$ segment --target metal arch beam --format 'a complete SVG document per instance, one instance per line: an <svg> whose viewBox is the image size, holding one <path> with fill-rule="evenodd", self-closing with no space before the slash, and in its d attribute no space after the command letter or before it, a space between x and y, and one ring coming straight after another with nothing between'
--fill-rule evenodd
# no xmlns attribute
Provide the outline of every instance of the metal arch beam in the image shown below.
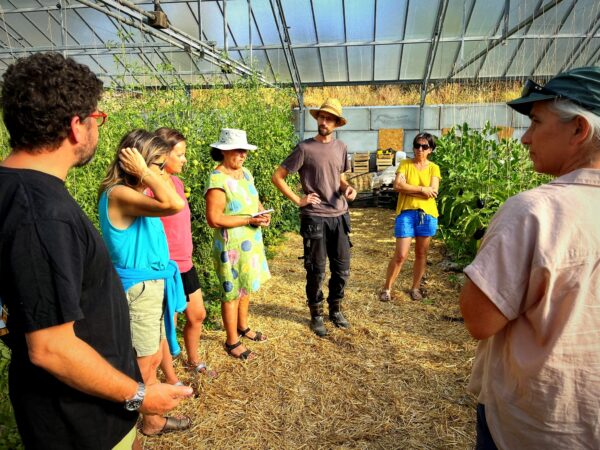
<svg viewBox="0 0 600 450"><path fill-rule="evenodd" d="M360 46L361 47L379 45L401 45L428 44L432 43L432 39L407 39L403 40L374 42L368 41L364 42L334 43L325 43L308 45L302 44L289 46L293 50L300 49L315 48L319 49L326 48L331 48ZM29 53L37 51L48 51L52 50L61 51L65 49L71 52L79 50L84 51L102 51L109 52L112 48L110 44L103 45L91 44L83 44L76 46L37 46L13 48L13 53ZM137 42L133 42L121 45L120 46L130 49L140 48L153 49L168 51L185 51L185 49L166 42L159 42L155 41L141 43ZM506 41L515 40L528 40L551 39L557 40L564 39L584 39L588 36L582 34L566 34L558 35L542 34L544 35L516 36L507 38ZM260 46L254 46L253 49L262 51L271 50L281 50L281 45L262 45ZM439 39L439 43L460 43L462 39L458 38L443 38ZM485 37L468 37L464 41L484 41ZM248 47L241 47L237 48L231 48L231 50L239 51L248 50ZM9 53L8 49L0 48L0 54ZM600 33L598 33L590 36L592 38L600 38ZM0 20L0 29L3 23ZM17 41L19 38L11 37Z"/></svg>
<svg viewBox="0 0 600 450"><path fill-rule="evenodd" d="M514 51L511 56L507 61L507 63L502 75L505 76L508 72L515 58L522 46L525 41L522 38L517 45ZM542 5L544 0L539 0L537 5L535 6L534 11L538 10L541 6ZM527 33L531 27L532 23L525 27L525 33ZM546 50L544 51L547 51L547 47ZM572 0L575 1L577 0Z"/></svg>
<svg viewBox="0 0 600 450"><path fill-rule="evenodd" d="M374 0L374 6L373 27L373 41L376 42L377 24L377 0ZM376 49L376 45L372 46L372 70L371 79L375 81L375 69Z"/></svg>
<svg viewBox="0 0 600 450"><path fill-rule="evenodd" d="M447 78L448 81L456 74L460 72L472 64L492 49L499 45L509 37L528 25L538 17L544 14L562 2L564 0L555 0L555 1L546 5L539 10L534 12L529 18L524 20L509 30L507 34L498 39L494 40L490 46L477 54L464 63L458 68L452 70Z"/></svg>
<svg viewBox="0 0 600 450"><path fill-rule="evenodd" d="M600 45L598 45L598 46L595 51L594 51L590 57L586 62L585 66L589 66L591 65L593 61L595 61L598 56L600 56Z"/></svg>
<svg viewBox="0 0 600 450"><path fill-rule="evenodd" d="M107 15L107 19L118 32L119 26L112 17ZM120 58L114 58L116 62L122 66L124 70L128 71L128 69ZM156 70L156 68L147 56L143 55L145 56L140 56L140 59L146 58L149 65ZM144 42L140 43L141 50L142 51L138 53L144 54ZM117 86L119 84L118 79L114 79L117 77L111 77L112 82L116 82ZM119 55L123 53L121 52L119 53L115 53L115 55ZM105 42L101 39L100 40L101 42ZM127 37L125 34L125 40Z"/></svg>
<svg viewBox="0 0 600 450"><path fill-rule="evenodd" d="M256 17L253 10L251 10L252 21L253 21L256 28L259 39L263 46L264 46L264 40L256 19ZM277 79L271 60L268 53L265 48L260 50L264 50L265 57L266 59L273 78L275 80ZM254 49L256 50L257 48L255 45Z"/></svg>
<svg viewBox="0 0 600 450"><path fill-rule="evenodd" d="M348 43L347 35L346 12L345 4L345 0L342 0L342 11L343 29L343 33L344 43ZM350 82L350 78L349 67L350 64L349 59L348 47L346 46L345 45L346 67L346 71L347 81Z"/></svg>
<svg viewBox="0 0 600 450"><path fill-rule="evenodd" d="M348 86L393 85L414 85L422 83L422 79L412 79L400 80L393 79L370 81L354 81L349 83L345 81L329 82L325 86ZM484 77L480 78L479 82L518 81L522 81L522 76L510 76L503 78L496 76ZM193 76L198 74L193 71L175 71L167 75ZM455 78L448 83L465 83L472 82L473 78ZM308 86L313 87L323 86L322 82L303 82L304 87ZM223 73L219 71L204 73L204 75L211 76L209 75L223 77ZM100 74L97 76L120 76L120 73L109 73L107 74ZM287 83L282 83L278 85L293 88L292 82ZM146 75L151 74L151 72L141 72L137 75ZM432 77L432 80L444 82L444 78L437 79Z"/></svg>
<svg viewBox="0 0 600 450"><path fill-rule="evenodd" d="M316 43L319 44L319 36L317 28L316 19L313 0L310 0L310 5L314 30L316 39ZM324 71L322 55L320 46L319 48L318 46L317 49L319 60L319 65L321 73L323 83L325 83L325 75Z"/></svg>
<svg viewBox="0 0 600 450"><path fill-rule="evenodd" d="M290 75L299 104L301 111L304 109L303 94L301 79L293 51L290 47L291 43L284 11L280 0L269 0L278 33ZM272 2L275 1L277 8L277 12Z"/></svg>
<svg viewBox="0 0 600 450"><path fill-rule="evenodd" d="M66 25L62 23L63 18L62 13L64 12L66 16L66 10L62 7L60 8L61 16L61 22L60 24L63 29L63 33L66 33L77 45L77 46L81 45L71 32L66 29ZM72 10L76 15L89 30L97 37L100 42L104 42L98 35L92 27L84 20L76 9ZM94 55L87 54L86 56L90 57L94 62L96 64L105 72L107 71L104 66L98 61ZM67 50L61 50L66 58L68 52ZM63 45L66 46L67 45L66 40L64 35L63 37ZM53 15L49 12L49 16L56 20Z"/></svg>
<svg viewBox="0 0 600 450"><path fill-rule="evenodd" d="M410 0L406 0L406 4L405 8L404 19L402 34L402 40L404 40L406 36L407 23ZM400 48L399 62L398 67L398 80L400 80L401 76L402 62L403 56L404 44L402 44Z"/></svg>
<svg viewBox="0 0 600 450"><path fill-rule="evenodd" d="M499 17L494 30L494 34L497 34L501 26L503 18L507 16L508 12L507 8L509 7L509 0L506 0L504 9L502 11ZM483 68L489 54L489 50L480 58L481 62L474 75L473 78L476 79L479 77L479 74ZM506 29L504 34L506 36Z"/></svg>
<svg viewBox="0 0 600 450"><path fill-rule="evenodd" d="M427 66L422 83L420 101L419 107L420 111L419 122L419 127L420 131L423 131L424 113L424 106L427 93L427 87L432 71L434 62L437 52L440 37L448 5L449 0L441 0L438 4L438 8L436 20L432 33L433 33L432 37L434 41L429 48L427 58Z"/></svg>
<svg viewBox="0 0 600 450"><path fill-rule="evenodd" d="M464 45L464 36L469 25L474 9L475 4L477 0L472 0L472 2L468 13L462 30L461 31L461 39L460 44L457 49L455 54L454 61L451 67L452 68L456 67L456 64L458 60L458 57Z"/></svg>
<svg viewBox="0 0 600 450"><path fill-rule="evenodd" d="M200 3L198 0L198 21L199 37L200 41L202 39L201 32L202 28L201 24L200 9ZM187 54L192 62L198 71L200 73L200 69L196 61L191 54ZM192 17L194 17L194 13L190 4L191 3L186 3ZM201 75L204 81L206 82L206 78L202 75ZM156 54L158 54L158 51L156 51Z"/></svg>
<svg viewBox="0 0 600 450"><path fill-rule="evenodd" d="M226 11L226 0L223 0L223 8L219 2L217 2L217 5L223 17L224 27L224 34L227 36L231 36L235 48L239 48L234 34L227 20ZM234 50L231 47L230 51L238 51L241 61L245 64L247 64L240 50ZM226 40L224 40L224 48L226 54L229 48L225 44Z"/></svg>
<svg viewBox="0 0 600 450"><path fill-rule="evenodd" d="M158 30L119 15L100 6L88 0L77 0L81 3L115 18L121 22L131 26L182 49L190 53L201 57L220 68L226 72L232 72L242 76L255 75L264 85L273 86L262 74L257 73L245 65L237 61L222 56L207 44L173 27L162 30ZM133 18L140 20L148 14L147 12L141 13L137 7L133 4L124 0L98 0L107 6L111 6L117 10L126 14Z"/></svg>
<svg viewBox="0 0 600 450"><path fill-rule="evenodd" d="M545 46L540 56L535 63L529 76L533 76L535 70L541 63L547 54L551 46L554 42L553 40L549 40ZM571 5L566 11L564 15L555 30L555 33L558 33L565 23L573 9L578 0L572 0ZM502 75L505 75L508 70L509 66L507 66L507 71ZM513 56L513 60L516 54L516 52ZM522 47L520 43L519 48Z"/></svg>
<svg viewBox="0 0 600 450"><path fill-rule="evenodd" d="M586 46L597 32L600 28L600 11L594 20L588 28L587 33L587 37L582 40L574 50L571 56L567 60L561 67L557 73L560 73L564 71L574 63L581 54Z"/></svg>

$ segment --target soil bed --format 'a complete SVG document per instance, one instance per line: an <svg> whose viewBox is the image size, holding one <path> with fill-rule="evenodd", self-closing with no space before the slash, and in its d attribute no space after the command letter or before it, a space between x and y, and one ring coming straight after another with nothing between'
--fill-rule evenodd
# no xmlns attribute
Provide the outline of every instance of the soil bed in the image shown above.
<svg viewBox="0 0 600 450"><path fill-rule="evenodd" d="M442 271L443 245L435 240L430 251L426 288L429 296L422 302L411 301L405 291L410 287L412 258L404 265L391 302L382 304L376 295L384 280L387 264L393 252L393 210L378 208L351 209L353 225L352 273L344 307L352 327L349 331L335 330L329 321L330 336L319 339L308 330L309 316L304 293L305 273L301 262L302 248L300 236L291 233L275 251L276 256L269 262L273 277L251 300L251 327L265 332L270 338L266 343L245 342L259 357L247 364L226 355L223 349L224 331L205 331L201 343L202 357L221 374L217 379L195 381L176 363L181 380L195 385L201 394L184 402L176 412L193 416L194 424L190 431L143 439L144 449L298 449L303 448L418 449L472 448L474 443L475 400L465 390L476 344L465 331L458 307L460 274Z"/></svg>

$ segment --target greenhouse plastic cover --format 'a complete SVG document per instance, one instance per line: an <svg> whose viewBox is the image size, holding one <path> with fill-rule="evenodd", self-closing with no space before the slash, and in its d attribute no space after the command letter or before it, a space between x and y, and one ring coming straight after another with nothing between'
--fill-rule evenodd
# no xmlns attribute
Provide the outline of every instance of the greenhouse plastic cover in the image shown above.
<svg viewBox="0 0 600 450"><path fill-rule="evenodd" d="M221 0L160 0L160 7L170 22L169 29L154 28L147 23L155 8L153 0L0 0L0 73L17 58L41 51L56 50L86 64L106 82L116 87L133 83L151 85L231 83L238 77L256 71L264 82L300 85L336 85L465 80L495 80L549 77L568 68L598 64L600 59L600 2L596 0Z"/></svg>

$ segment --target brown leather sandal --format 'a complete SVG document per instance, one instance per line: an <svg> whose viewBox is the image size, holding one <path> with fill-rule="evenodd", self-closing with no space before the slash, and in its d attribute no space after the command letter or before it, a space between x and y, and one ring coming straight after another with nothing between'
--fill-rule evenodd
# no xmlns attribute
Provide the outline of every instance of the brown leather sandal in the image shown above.
<svg viewBox="0 0 600 450"><path fill-rule="evenodd" d="M239 341L236 343L231 345L226 342L225 342L224 346L227 353L231 356L235 358L241 359L242 361L246 361L250 358L253 353L252 351L248 349L240 354L241 355L236 355L232 353L232 349L233 350L243 344Z"/></svg>
<svg viewBox="0 0 600 450"><path fill-rule="evenodd" d="M251 331L250 327L249 327L244 330L242 330L238 329L239 336L244 337L253 341L258 342L263 342L267 340L267 337L263 335L261 331L256 331L254 337L250 337L246 335Z"/></svg>

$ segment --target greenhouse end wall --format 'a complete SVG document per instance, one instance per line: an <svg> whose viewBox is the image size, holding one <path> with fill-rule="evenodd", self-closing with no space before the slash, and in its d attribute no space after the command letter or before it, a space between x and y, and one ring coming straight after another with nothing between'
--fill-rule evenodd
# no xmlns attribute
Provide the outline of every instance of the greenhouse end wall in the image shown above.
<svg viewBox="0 0 600 450"><path fill-rule="evenodd" d="M395 129L402 128L404 132L403 150L408 154L412 154L412 140L419 131L419 106L372 106L370 107L345 107L342 114L349 121L343 128L339 128L336 132L336 138L340 139L347 144L349 153L364 152L375 152L378 148L378 130L383 129ZM486 104L429 105L424 107L424 130L437 136L441 135L443 129L466 123L473 129L482 129L487 121L496 126L510 127L514 129L512 137L518 139L523 135L529 125L529 118L517 113L503 103ZM307 108L305 112L305 137L310 137L318 131L316 122L309 113ZM295 108L293 112L295 130L300 133L299 109Z"/></svg>

